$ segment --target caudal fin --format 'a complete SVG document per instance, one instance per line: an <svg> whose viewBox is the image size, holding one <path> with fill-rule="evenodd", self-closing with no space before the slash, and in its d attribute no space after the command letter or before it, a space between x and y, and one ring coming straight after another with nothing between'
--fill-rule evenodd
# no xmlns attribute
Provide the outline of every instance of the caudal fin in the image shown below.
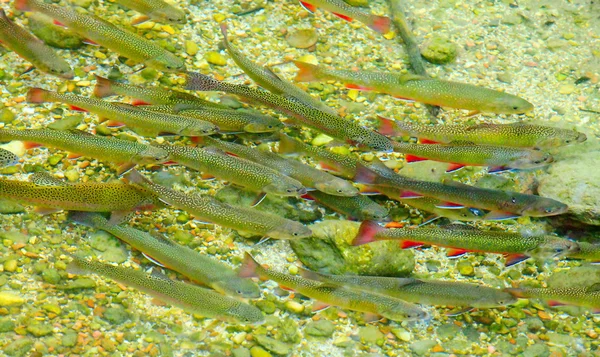
<svg viewBox="0 0 600 357"><path fill-rule="evenodd" d="M295 78L295 81L300 82L305 82L318 81L319 79L317 76L318 66L308 63L300 61L294 61L294 65L295 64L299 70Z"/></svg>
<svg viewBox="0 0 600 357"><path fill-rule="evenodd" d="M228 44L228 38L227 33L228 27L226 23L225 22L221 22L220 26L221 34L222 32L224 42L227 47Z"/></svg>
<svg viewBox="0 0 600 357"><path fill-rule="evenodd" d="M136 170L132 169L124 175L124 177L129 183L134 184L142 184L147 183L150 181L142 175Z"/></svg>
<svg viewBox="0 0 600 357"><path fill-rule="evenodd" d="M399 132L395 121L391 119L386 118L382 116L378 116L376 127L377 131L383 135L390 136L398 136Z"/></svg>
<svg viewBox="0 0 600 357"><path fill-rule="evenodd" d="M14 3L15 9L19 10L20 11L31 11L31 8L28 0L16 0Z"/></svg>
<svg viewBox="0 0 600 357"><path fill-rule="evenodd" d="M364 165L360 163L357 163L355 175L353 179L355 182L359 183L368 184L374 184L378 176L378 174Z"/></svg>
<svg viewBox="0 0 600 357"><path fill-rule="evenodd" d="M376 234L385 229L375 222L373 221L364 221L361 225L357 234L353 240L351 245L356 246L367 244L376 241Z"/></svg>
<svg viewBox="0 0 600 357"><path fill-rule="evenodd" d="M302 150L301 143L297 140L283 133L280 133L279 138L280 139L278 149L278 153L284 155L298 155L302 154Z"/></svg>
<svg viewBox="0 0 600 357"><path fill-rule="evenodd" d="M27 101L30 103L44 103L48 101L48 95L50 92L46 90L39 88L31 88L28 92L27 97Z"/></svg>
<svg viewBox="0 0 600 357"><path fill-rule="evenodd" d="M187 72L187 78L186 89L190 90L201 91L219 91L221 87L220 82L206 75L200 73L194 72Z"/></svg>
<svg viewBox="0 0 600 357"><path fill-rule="evenodd" d="M368 24L368 27L382 34L386 34L390 31L391 23L391 22L390 18L383 16L376 16L374 15L370 24Z"/></svg>
<svg viewBox="0 0 600 357"><path fill-rule="evenodd" d="M106 78L101 77L96 75L95 77L96 79L96 85L94 89L94 95L99 98L103 98L115 95L116 94L113 89L112 86L112 81Z"/></svg>
<svg viewBox="0 0 600 357"><path fill-rule="evenodd" d="M248 253L246 252L244 255L244 259L240 268L238 272L238 276L244 278L249 278L258 277L257 270L259 266L258 262Z"/></svg>

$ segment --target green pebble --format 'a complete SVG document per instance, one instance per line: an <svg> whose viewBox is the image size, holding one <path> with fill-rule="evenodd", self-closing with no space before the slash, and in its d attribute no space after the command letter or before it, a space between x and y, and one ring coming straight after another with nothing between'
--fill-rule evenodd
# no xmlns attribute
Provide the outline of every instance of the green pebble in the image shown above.
<svg viewBox="0 0 600 357"><path fill-rule="evenodd" d="M72 280L61 286L59 288L63 290L87 289L96 287L95 281L89 278L81 277L83 278L78 278L74 280Z"/></svg>
<svg viewBox="0 0 600 357"><path fill-rule="evenodd" d="M20 171L19 167L15 165L16 166L9 166L1 169L0 172L1 174L6 175L12 175L17 173Z"/></svg>
<svg viewBox="0 0 600 357"><path fill-rule="evenodd" d="M71 182L77 182L79 179L79 173L77 169L73 168L71 168L64 173L64 175L70 183Z"/></svg>
<svg viewBox="0 0 600 357"><path fill-rule="evenodd" d="M59 283L61 279L60 275L56 269L47 269L42 272L42 279L46 282L50 284L55 284Z"/></svg>
<svg viewBox="0 0 600 357"><path fill-rule="evenodd" d="M174 234L173 236L174 240L180 243L180 244L187 245L193 241L194 235L188 231L182 230L177 230Z"/></svg>
<svg viewBox="0 0 600 357"><path fill-rule="evenodd" d="M83 45L83 38L69 30L54 24L51 18L38 13L33 13L29 18L29 22L28 26L31 32L47 44L53 47L68 49L77 49Z"/></svg>
<svg viewBox="0 0 600 357"><path fill-rule="evenodd" d="M422 356L428 353L433 347L437 345L437 342L433 340L419 340L421 341L416 341L412 343L409 347L410 349L415 355Z"/></svg>
<svg viewBox="0 0 600 357"><path fill-rule="evenodd" d="M385 335L375 326L369 325L359 329L358 336L360 339L361 343L366 344L375 344L379 341L383 341L385 339Z"/></svg>
<svg viewBox="0 0 600 357"><path fill-rule="evenodd" d="M51 325L35 321L34 321L26 327L26 331L36 337L40 337L45 336L51 334L53 329Z"/></svg>
<svg viewBox="0 0 600 357"><path fill-rule="evenodd" d="M79 114L74 115L68 116L60 120L50 123L47 127L51 129L58 130L69 130L74 129L84 120L84 116Z"/></svg>
<svg viewBox="0 0 600 357"><path fill-rule="evenodd" d="M109 322L114 325L120 325L129 319L129 315L126 310L122 307L112 307L107 309L106 309L103 315L103 318Z"/></svg>
<svg viewBox="0 0 600 357"><path fill-rule="evenodd" d="M250 357L251 355L250 350L244 347L239 347L241 348L236 348L231 351L232 353L232 357Z"/></svg>
<svg viewBox="0 0 600 357"><path fill-rule="evenodd" d="M57 154L50 156L47 161L48 161L48 164L52 166L56 166L63 158L63 155Z"/></svg>
<svg viewBox="0 0 600 357"><path fill-rule="evenodd" d="M314 146L322 146L327 144L333 140L334 139L329 136L324 134L319 134L315 137L314 137L311 143Z"/></svg>
<svg viewBox="0 0 600 357"><path fill-rule="evenodd" d="M272 338L268 337L264 335L255 335L254 338L257 343L258 344L263 347L268 351L280 355L288 355L291 351L291 346L287 344Z"/></svg>
<svg viewBox="0 0 600 357"><path fill-rule="evenodd" d="M209 247L208 246L207 253L211 255L215 255L217 252L217 247L215 247L214 245Z"/></svg>
<svg viewBox="0 0 600 357"><path fill-rule="evenodd" d="M73 5L83 7L81 8L86 8L86 9L90 7L94 1L95 0L73 0L72 3Z"/></svg>
<svg viewBox="0 0 600 357"><path fill-rule="evenodd" d="M456 44L445 38L439 37L434 37L429 41L421 51L422 56L430 63L439 64L445 64L454 61L457 56L457 48Z"/></svg>
<svg viewBox="0 0 600 357"><path fill-rule="evenodd" d="M14 214L21 213L25 212L25 208L21 205L15 202L14 202L7 200L0 200L0 214Z"/></svg>
<svg viewBox="0 0 600 357"><path fill-rule="evenodd" d="M198 53L199 49L199 47L195 42L190 40L186 40L185 43L185 51L188 55L193 56L194 56Z"/></svg>
<svg viewBox="0 0 600 357"><path fill-rule="evenodd" d="M225 66L227 63L227 58L222 55L218 52L214 51L210 51L204 54L204 56L208 63L220 66Z"/></svg>
<svg viewBox="0 0 600 357"><path fill-rule="evenodd" d="M48 264L44 262L38 262L34 264L33 269L34 273L38 274L42 274L42 272L48 268Z"/></svg>
<svg viewBox="0 0 600 357"><path fill-rule="evenodd" d="M140 72L141 76L141 77L148 81L151 80L155 79L158 75L158 71L156 69L150 68L146 68Z"/></svg>
<svg viewBox="0 0 600 357"><path fill-rule="evenodd" d="M58 270L66 270L67 265L66 264L64 261L61 260L54 263L54 267Z"/></svg>
<svg viewBox="0 0 600 357"><path fill-rule="evenodd" d="M260 310L269 315L274 313L276 309L276 305L272 302L267 300L260 300L256 302L256 305Z"/></svg>
<svg viewBox="0 0 600 357"><path fill-rule="evenodd" d="M95 127L95 131L97 135L105 136L109 136L112 134L112 130L111 129L107 127L105 123L101 123L103 124L98 125Z"/></svg>
<svg viewBox="0 0 600 357"><path fill-rule="evenodd" d="M544 327L542 320L536 317L530 317L524 320L527 327L527 329L531 332L537 332L542 329L543 325Z"/></svg>
<svg viewBox="0 0 600 357"><path fill-rule="evenodd" d="M359 7L368 7L369 5L369 1L367 0L343 0L347 3L352 6Z"/></svg>
<svg viewBox="0 0 600 357"><path fill-rule="evenodd" d="M16 357L23 357L28 354L32 347L34 342L29 338L20 338L15 340L9 344L3 347L3 352L9 356Z"/></svg>
<svg viewBox="0 0 600 357"><path fill-rule="evenodd" d="M5 123L12 123L16 117L16 116L11 110L7 108L4 108L0 110L0 122Z"/></svg>
<svg viewBox="0 0 600 357"><path fill-rule="evenodd" d="M4 264L3 263L4 271L9 272L15 272L18 266L18 264L17 260L13 259L12 259L5 261Z"/></svg>
<svg viewBox="0 0 600 357"><path fill-rule="evenodd" d="M190 219L190 217L188 213L183 211L177 216L176 221L179 223L187 223Z"/></svg>
<svg viewBox="0 0 600 357"><path fill-rule="evenodd" d="M62 345L66 347L72 347L76 345L77 341L78 335L76 331L71 329L68 329L64 334L61 340Z"/></svg>
<svg viewBox="0 0 600 357"><path fill-rule="evenodd" d="M255 346L250 349L250 355L253 357L271 357L272 355L268 352L262 348L258 346Z"/></svg>
<svg viewBox="0 0 600 357"><path fill-rule="evenodd" d="M520 308L514 308L509 309L508 314L511 317L518 320L523 319L527 316L526 315Z"/></svg>
<svg viewBox="0 0 600 357"><path fill-rule="evenodd" d="M474 268L472 264L467 260L462 260L457 264L457 268L460 274L464 276L473 276L474 274Z"/></svg>
<svg viewBox="0 0 600 357"><path fill-rule="evenodd" d="M335 330L335 325L331 321L323 319L319 319L321 320L311 322L307 324L304 330L305 334L315 337L328 337L332 336L332 335Z"/></svg>
<svg viewBox="0 0 600 357"><path fill-rule="evenodd" d="M56 304L46 304L41 307L44 309L44 310L55 314L58 315L62 312L61 308Z"/></svg>
<svg viewBox="0 0 600 357"><path fill-rule="evenodd" d="M3 318L1 319L0 320L0 333L2 333L9 332L14 330L16 325L12 319L8 318Z"/></svg>
<svg viewBox="0 0 600 357"><path fill-rule="evenodd" d="M123 78L123 74L120 71L118 67L114 66L115 67L112 67L107 77L109 79L115 81L115 80L119 80Z"/></svg>

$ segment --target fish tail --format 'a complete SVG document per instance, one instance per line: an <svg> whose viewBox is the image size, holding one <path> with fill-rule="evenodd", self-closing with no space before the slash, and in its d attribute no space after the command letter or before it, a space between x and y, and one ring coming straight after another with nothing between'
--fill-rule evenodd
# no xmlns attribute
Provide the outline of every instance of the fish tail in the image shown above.
<svg viewBox="0 0 600 357"><path fill-rule="evenodd" d="M203 91L218 91L222 88L220 82L206 75L200 73L194 72L187 72L187 80L186 89L190 90Z"/></svg>
<svg viewBox="0 0 600 357"><path fill-rule="evenodd" d="M147 179L136 170L132 169L124 175L125 180L129 183L134 184L143 184L148 182L148 179Z"/></svg>
<svg viewBox="0 0 600 357"><path fill-rule="evenodd" d="M249 278L258 277L257 270L259 267L258 263L247 251L244 255L244 259L241 266L238 272L238 276L242 278Z"/></svg>
<svg viewBox="0 0 600 357"><path fill-rule="evenodd" d="M27 101L30 103L44 103L48 101L48 99L50 92L46 90L39 88L31 88L28 93L27 96Z"/></svg>
<svg viewBox="0 0 600 357"><path fill-rule="evenodd" d="M384 34L388 33L390 30L391 22L390 18L383 16L372 16L372 22L367 26L377 32Z"/></svg>
<svg viewBox="0 0 600 357"><path fill-rule="evenodd" d="M376 234L384 229L375 222L373 221L364 221L361 225L357 234L353 240L351 245L356 246L367 244L376 241Z"/></svg>
<svg viewBox="0 0 600 357"><path fill-rule="evenodd" d="M356 171L353 180L358 183L368 184L372 184L376 181L378 174L367 167L360 163L358 163L356 167Z"/></svg>
<svg viewBox="0 0 600 357"><path fill-rule="evenodd" d="M112 96L116 94L113 89L112 86L112 81L106 78L101 77L96 75L95 77L96 79L96 85L93 93L96 97L101 98Z"/></svg>
<svg viewBox="0 0 600 357"><path fill-rule="evenodd" d="M31 8L29 0L16 0L14 3L15 9L19 10L20 11L31 11Z"/></svg>
<svg viewBox="0 0 600 357"><path fill-rule="evenodd" d="M398 127L395 120L389 119L382 116L378 116L377 123L377 130L380 134L388 136L397 136L398 131Z"/></svg>
<svg viewBox="0 0 600 357"><path fill-rule="evenodd" d="M278 153L284 155L297 155L301 153L302 149L299 142L295 139L283 133L280 133L279 142Z"/></svg>
<svg viewBox="0 0 600 357"><path fill-rule="evenodd" d="M294 61L294 65L295 64L299 70L294 80L298 82L308 82L315 81L319 80L318 76L317 76L319 68L318 66L306 62L298 61Z"/></svg>
<svg viewBox="0 0 600 357"><path fill-rule="evenodd" d="M306 269L302 268L298 268L298 274L302 277L306 279L318 281L322 281L323 280L321 276L316 272Z"/></svg>
<svg viewBox="0 0 600 357"><path fill-rule="evenodd" d="M226 23L225 22L221 22L220 25L220 29L224 39L224 43L227 45L228 44L228 40L227 31L228 27Z"/></svg>
<svg viewBox="0 0 600 357"><path fill-rule="evenodd" d="M526 298L525 289L521 288L505 288L504 291L509 293L515 297L520 298Z"/></svg>

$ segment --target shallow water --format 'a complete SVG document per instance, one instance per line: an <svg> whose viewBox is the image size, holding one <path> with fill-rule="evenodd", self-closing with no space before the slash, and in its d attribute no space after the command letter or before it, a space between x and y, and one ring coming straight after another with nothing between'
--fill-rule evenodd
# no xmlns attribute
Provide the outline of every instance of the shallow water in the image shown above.
<svg viewBox="0 0 600 357"><path fill-rule="evenodd" d="M542 301L521 299L514 306L477 310L455 316L446 316L454 308L422 306L431 319L415 322L364 322L362 314L333 307L317 313L310 312L313 300L281 290L273 281L261 282L262 298L250 301L266 313L266 322L259 326L246 326L204 318L164 304L136 290L98 276L77 276L66 273L66 250L132 268L150 269L153 265L139 253L106 233L67 222L66 213L39 216L29 207L16 207L4 202L0 219L0 354L15 356L78 355L151 356L359 356L464 355L583 356L599 354L600 320L584 307L550 307ZM551 196L572 206L569 214L551 218L521 218L510 221L473 223L480 228L533 234L543 232L569 238L594 241L598 231L598 124L600 108L600 4L589 1L447 1L425 2L409 0L402 4L417 41L423 47L434 38L447 38L458 51L455 61L443 65L425 64L430 76L483 86L518 95L534 104L534 112L523 115L469 114L465 111L446 109L438 116L439 123L499 123L522 122L579 130L588 136L585 143L552 150L557 161L547 168L488 176L481 168L467 168L452 174L466 182ZM218 22L228 22L230 41L254 62L271 66L277 74L291 80L297 71L290 60L313 61L336 68L411 72L407 57L398 36L378 34L358 22L349 23L321 10L311 15L294 1L178 1L172 2L186 10L188 21L184 26L145 22L135 30L171 49L186 62L186 68L237 83L253 84L222 48ZM529 260L506 269L501 255L473 253L449 260L443 247L402 251L391 244L357 251L348 245L358 225L310 201L267 197L258 207L310 225L319 219L319 237L329 243L319 249L342 249L335 258L348 265L351 274L372 270L394 275L411 271L414 277L476 283L492 287L592 285L600 280L600 271L589 263L575 260ZM95 74L106 76L119 70L125 82L144 85L160 84L181 89L184 76L164 74L132 65L103 47L85 46L75 50L58 50L76 71L75 80L61 80L35 70L21 75L30 65L9 50L0 50L0 79L3 85L0 118L6 128L35 128L60 120L69 127L90 131L98 124L97 115L73 112L60 104L32 105L24 100L30 86L91 96ZM293 273L302 265L287 241L272 240L256 245L259 237L247 238L232 230L195 221L184 211L166 208L136 215L130 224L145 231L160 231L178 242L237 268L246 250L271 267ZM376 115L424 123L433 122L422 104L401 101L386 95L344 89L339 82L299 84L350 119L370 127ZM25 181L30 173L41 169L71 182L89 181L106 182L117 178L113 165L84 157L73 161L61 150L38 148L26 150L15 141L5 147L21 156L21 165L3 170L3 178ZM248 205L254 198L218 181L203 181L197 173L180 166L152 167L141 170L156 181L186 192L197 192ZM420 162L405 166L400 154L380 155L387 165L413 177L437 180L445 177L446 164ZM71 1L116 24L126 26L140 14L106 1ZM379 196L375 200L391 210L393 219L408 224L420 224L430 215ZM318 42L307 49L294 48L285 37L298 29L315 29ZM291 127L285 131L308 142L324 140L316 131ZM13 11L13 2L3 2L1 6L17 23L28 25L30 15ZM173 138L144 139L124 127L114 134L147 142L177 141ZM385 1L371 1L370 12L387 16L388 9ZM403 258L390 264L379 255L389 251ZM217 101L221 94L209 93L206 98ZM168 272L170 278L183 279L179 274ZM448 223L442 219L431 224Z"/></svg>

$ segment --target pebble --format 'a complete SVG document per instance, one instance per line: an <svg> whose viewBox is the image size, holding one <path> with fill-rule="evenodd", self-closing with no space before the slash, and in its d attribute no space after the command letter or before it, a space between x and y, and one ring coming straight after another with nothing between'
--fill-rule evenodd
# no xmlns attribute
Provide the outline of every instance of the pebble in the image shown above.
<svg viewBox="0 0 600 357"><path fill-rule="evenodd" d="M457 56L458 52L456 44L445 38L441 37L434 37L426 43L421 51L422 56L430 63L439 64L445 64L454 61Z"/></svg>
<svg viewBox="0 0 600 357"><path fill-rule="evenodd" d="M51 325L43 323L37 322L33 322L26 327L26 331L33 335L33 336L38 337L46 336L52 333L53 329Z"/></svg>
<svg viewBox="0 0 600 357"><path fill-rule="evenodd" d="M457 268L458 270L461 275L466 276L473 276L474 274L474 268L472 264L467 260L463 260L459 262L458 261Z"/></svg>
<svg viewBox="0 0 600 357"><path fill-rule="evenodd" d="M315 29L301 29L288 32L286 36L286 42L293 47L301 49L305 49L315 45L318 39L318 35Z"/></svg>
<svg viewBox="0 0 600 357"><path fill-rule="evenodd" d="M19 296L12 293L3 291L4 292L0 292L0 307L4 307L19 306L23 305L25 301L25 299Z"/></svg>
<svg viewBox="0 0 600 357"><path fill-rule="evenodd" d="M220 66L225 66L227 63L227 58L222 55L218 52L214 51L210 51L204 54L204 56L208 63Z"/></svg>
<svg viewBox="0 0 600 357"><path fill-rule="evenodd" d="M323 319L319 319L321 320L311 322L307 324L303 332L307 335L315 337L330 337L335 330L335 325L331 321Z"/></svg>
<svg viewBox="0 0 600 357"><path fill-rule="evenodd" d="M256 342L266 350L275 354L280 355L288 355L291 351L291 346L285 343L270 337L262 335L255 335L254 338Z"/></svg>
<svg viewBox="0 0 600 357"><path fill-rule="evenodd" d="M575 86L571 84L566 84L568 85L564 85L559 88L559 93L562 94L570 94L574 92L576 88Z"/></svg>
<svg viewBox="0 0 600 357"><path fill-rule="evenodd" d="M194 41L186 40L185 43L185 51L188 55L193 56L195 56L198 52L199 51L199 47Z"/></svg>
<svg viewBox="0 0 600 357"><path fill-rule="evenodd" d="M319 63L317 57L311 54L308 54L298 57L298 61L309 63L314 65L318 65Z"/></svg>
<svg viewBox="0 0 600 357"><path fill-rule="evenodd" d="M305 306L295 301L292 300L288 300L284 305L287 310L297 314L304 312Z"/></svg>
<svg viewBox="0 0 600 357"><path fill-rule="evenodd" d="M3 265L4 267L4 271L9 272L15 272L17 268L18 264L17 265L17 260L13 259L12 259L5 261Z"/></svg>
<svg viewBox="0 0 600 357"><path fill-rule="evenodd" d="M250 355L253 357L271 357L272 355L264 349L258 346L255 346L250 349Z"/></svg>

